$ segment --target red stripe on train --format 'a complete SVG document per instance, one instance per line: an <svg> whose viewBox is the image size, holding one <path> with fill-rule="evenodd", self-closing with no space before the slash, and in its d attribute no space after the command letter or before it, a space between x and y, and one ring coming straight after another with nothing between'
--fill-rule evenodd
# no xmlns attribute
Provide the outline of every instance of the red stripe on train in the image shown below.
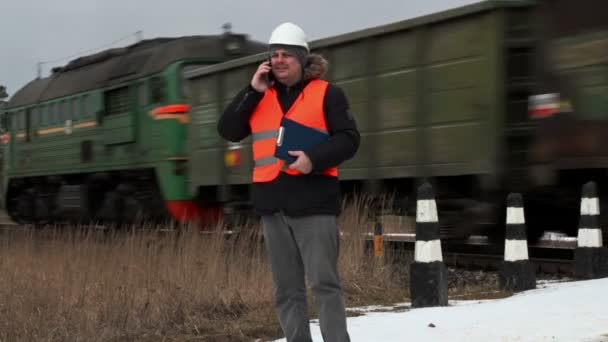
<svg viewBox="0 0 608 342"><path fill-rule="evenodd" d="M160 114L179 113L186 113L190 111L190 105L184 104L170 104L172 105L167 105L154 108L151 112L153 114Z"/></svg>

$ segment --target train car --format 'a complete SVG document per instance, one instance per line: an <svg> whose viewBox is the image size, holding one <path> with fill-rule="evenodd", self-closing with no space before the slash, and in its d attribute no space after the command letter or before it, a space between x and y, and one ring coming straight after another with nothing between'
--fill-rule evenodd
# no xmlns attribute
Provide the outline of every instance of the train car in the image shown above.
<svg viewBox="0 0 608 342"><path fill-rule="evenodd" d="M535 189L533 199L536 207L542 209L543 216L539 220L549 218L552 226L562 227L575 235L580 207L581 185L587 181L595 181L599 186L599 196L607 194L606 170L608 166L608 152L605 148L608 143L608 2L597 0L575 2L563 0L542 1L536 9L535 21L538 41L535 45L535 61L529 65L536 73L539 85L533 89L538 93L531 97L528 105L530 121L536 122L529 134L519 134L515 145L526 152L525 167L527 173L526 189ZM608 236L608 199L601 202L601 225L604 229L604 241Z"/></svg>
<svg viewBox="0 0 608 342"><path fill-rule="evenodd" d="M94 221L132 222L138 219L154 221L172 219L182 221L197 213L188 189L186 163L188 159L187 133L190 122L190 108L183 100L183 75L191 68L214 64L267 50L265 44L251 40L245 35L226 32L219 35L148 39L123 48L116 48L76 59L61 67L54 68L50 76L33 80L14 94L4 110L4 122L10 138L4 152L4 202L9 215L18 222L40 223L73 221L77 222Z"/></svg>
<svg viewBox="0 0 608 342"><path fill-rule="evenodd" d="M606 12L604 3L598 0L579 1L572 7L570 1L515 1L487 1L439 13L315 41L311 45L313 52L323 54L330 62L329 79L345 90L362 134L362 144L357 156L340 167L340 177L344 194L360 190L369 194L395 193L401 202L397 208L407 215L415 214L415 189L421 181L428 180L435 186L441 218L448 236L463 237L475 232L485 232L499 237L497 223L504 222L505 200L509 192L524 193L529 236L536 239L544 230L561 230L574 235L581 185L592 179L605 186L606 166L602 141L606 138L608 85L606 69ZM187 142L189 190L201 205L221 205L233 212L247 212L252 165L250 138L238 144L224 142L216 130L217 121L229 100L248 83L257 66L268 56L263 53L221 64L189 70L186 74L187 101L193 107ZM576 125L553 123L558 117L569 117ZM575 134L579 138L574 147L566 148ZM584 47L591 55L577 53Z"/></svg>

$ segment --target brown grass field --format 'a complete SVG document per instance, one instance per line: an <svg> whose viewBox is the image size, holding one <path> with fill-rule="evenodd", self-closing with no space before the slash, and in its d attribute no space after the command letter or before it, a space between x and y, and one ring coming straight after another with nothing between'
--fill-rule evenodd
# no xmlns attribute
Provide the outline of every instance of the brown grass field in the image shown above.
<svg viewBox="0 0 608 342"><path fill-rule="evenodd" d="M200 230L186 227L176 230L135 227L121 230L105 230L79 227L68 228L25 229L3 232L0 244L0 341L236 341L271 340L283 336L273 310L273 292L270 272L259 225L254 225L229 236L219 233L201 234ZM409 255L391 255L387 249L382 257L376 257L367 249L361 233L373 232L372 223L366 223L363 204L346 208L340 219L343 235L339 267L348 307L406 302L409 295L407 275ZM468 292L470 288L462 287L451 292ZM310 305L311 318L315 317L314 307Z"/></svg>

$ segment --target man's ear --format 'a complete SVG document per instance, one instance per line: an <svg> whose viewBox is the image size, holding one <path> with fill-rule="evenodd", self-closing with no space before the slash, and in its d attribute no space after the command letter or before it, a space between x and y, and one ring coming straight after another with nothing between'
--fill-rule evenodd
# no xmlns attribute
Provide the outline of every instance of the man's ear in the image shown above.
<svg viewBox="0 0 608 342"><path fill-rule="evenodd" d="M305 64L304 68L306 68L310 66L313 62L313 57L312 59L310 55L309 54L306 58Z"/></svg>

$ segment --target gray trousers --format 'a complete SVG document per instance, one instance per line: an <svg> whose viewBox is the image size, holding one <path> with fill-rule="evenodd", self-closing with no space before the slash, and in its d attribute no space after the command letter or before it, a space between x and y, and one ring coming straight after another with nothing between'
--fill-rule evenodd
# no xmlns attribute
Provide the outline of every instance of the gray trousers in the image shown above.
<svg viewBox="0 0 608 342"><path fill-rule="evenodd" d="M337 262L339 250L339 233L336 217L325 215L298 217L290 217L278 214L261 217L263 222L265 242L270 259L276 295L275 308L282 328L288 342L311 342L306 293L305 274L312 289L319 317L320 327L325 342L346 342L351 341L347 332L344 300L337 268Z"/></svg>

